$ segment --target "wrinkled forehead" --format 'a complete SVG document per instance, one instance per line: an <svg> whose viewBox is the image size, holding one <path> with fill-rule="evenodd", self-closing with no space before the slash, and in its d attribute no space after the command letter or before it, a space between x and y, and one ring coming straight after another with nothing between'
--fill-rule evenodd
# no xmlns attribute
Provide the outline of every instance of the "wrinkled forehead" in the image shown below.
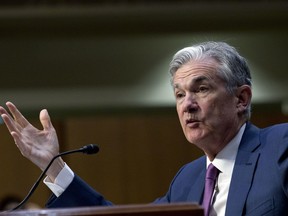
<svg viewBox="0 0 288 216"><path fill-rule="evenodd" d="M172 80L171 80L173 85L181 80L196 77L206 77L204 76L216 77L221 78L219 73L218 71L219 67L219 63L215 60L210 58L211 59L199 60L191 60L188 62L184 64L175 71L174 75Z"/></svg>

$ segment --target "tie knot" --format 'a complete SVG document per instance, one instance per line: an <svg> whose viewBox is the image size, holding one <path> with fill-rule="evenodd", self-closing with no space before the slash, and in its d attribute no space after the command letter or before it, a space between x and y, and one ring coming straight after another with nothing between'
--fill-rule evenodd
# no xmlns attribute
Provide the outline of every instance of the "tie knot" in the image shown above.
<svg viewBox="0 0 288 216"><path fill-rule="evenodd" d="M216 180L217 177L219 173L219 171L211 162L206 172L206 179Z"/></svg>

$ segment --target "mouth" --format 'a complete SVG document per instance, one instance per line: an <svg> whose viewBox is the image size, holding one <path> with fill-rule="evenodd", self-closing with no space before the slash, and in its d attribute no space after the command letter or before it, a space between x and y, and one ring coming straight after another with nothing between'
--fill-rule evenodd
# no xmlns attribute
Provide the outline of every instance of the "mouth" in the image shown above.
<svg viewBox="0 0 288 216"><path fill-rule="evenodd" d="M199 120L193 119L186 119L186 125L190 127L194 126L200 122Z"/></svg>

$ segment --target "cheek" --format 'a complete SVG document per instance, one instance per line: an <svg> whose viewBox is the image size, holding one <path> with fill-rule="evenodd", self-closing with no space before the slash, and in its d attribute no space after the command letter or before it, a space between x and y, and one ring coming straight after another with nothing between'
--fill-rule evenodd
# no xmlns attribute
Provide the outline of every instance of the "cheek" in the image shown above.
<svg viewBox="0 0 288 216"><path fill-rule="evenodd" d="M230 107L229 102L229 99L222 99L215 100L205 103L205 110L210 113L213 113L215 115L219 115L221 116L227 114L227 112L230 108L227 110L227 108Z"/></svg>
<svg viewBox="0 0 288 216"><path fill-rule="evenodd" d="M183 118L183 114L179 109L178 111L178 107L177 110L178 118L182 126Z"/></svg>
<svg viewBox="0 0 288 216"><path fill-rule="evenodd" d="M182 107L177 105L176 107L177 115L178 113L178 118L180 122L182 128L184 129L185 126L184 113L181 108Z"/></svg>
<svg viewBox="0 0 288 216"><path fill-rule="evenodd" d="M176 110L179 118L181 118L181 117L183 114L181 110L181 106L178 105L180 104L176 104Z"/></svg>
<svg viewBox="0 0 288 216"><path fill-rule="evenodd" d="M231 119L231 118L235 117L235 106L233 106L233 103L229 103L230 99L226 99L228 100L223 100L216 102L212 103L210 107L211 108L208 112L207 115L212 122L213 120L213 124L216 124L216 127L218 127L217 125L221 124L225 121L230 121Z"/></svg>

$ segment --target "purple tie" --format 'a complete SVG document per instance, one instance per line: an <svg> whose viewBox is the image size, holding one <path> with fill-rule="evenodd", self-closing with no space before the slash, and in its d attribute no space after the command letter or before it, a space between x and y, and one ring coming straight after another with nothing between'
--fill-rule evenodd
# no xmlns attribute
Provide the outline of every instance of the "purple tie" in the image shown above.
<svg viewBox="0 0 288 216"><path fill-rule="evenodd" d="M209 214L209 212L211 204L211 200L213 193L215 185L216 180L219 173L219 170L211 163L208 167L207 171L206 172L205 187L203 200L202 205L204 209L205 214L203 215L208 216Z"/></svg>

